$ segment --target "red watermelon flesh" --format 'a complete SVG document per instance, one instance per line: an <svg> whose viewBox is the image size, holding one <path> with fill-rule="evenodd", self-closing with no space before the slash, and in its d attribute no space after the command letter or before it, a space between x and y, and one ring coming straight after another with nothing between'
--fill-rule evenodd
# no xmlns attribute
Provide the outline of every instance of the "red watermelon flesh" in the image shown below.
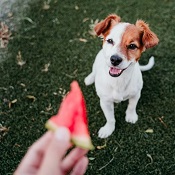
<svg viewBox="0 0 175 175"><path fill-rule="evenodd" d="M85 101L83 95L79 86L77 82L73 81L71 84L71 90L68 94L63 100L60 106L60 108L57 114L49 119L46 123L46 128L53 130L55 130L60 126L64 126L68 128L70 130L72 142L77 146L86 149L92 149L94 148L92 144L88 128L88 124L87 117Z"/></svg>

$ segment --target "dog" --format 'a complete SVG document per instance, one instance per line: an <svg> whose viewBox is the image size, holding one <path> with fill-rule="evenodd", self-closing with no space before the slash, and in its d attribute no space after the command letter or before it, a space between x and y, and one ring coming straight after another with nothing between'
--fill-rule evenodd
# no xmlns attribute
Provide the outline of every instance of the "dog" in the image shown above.
<svg viewBox="0 0 175 175"><path fill-rule="evenodd" d="M156 34L150 30L149 25L142 20L137 20L135 24L121 22L121 18L115 14L111 14L104 19L95 26L94 29L97 35L103 39L103 46L97 55L93 65L92 71L85 79L85 85L90 85L95 82L95 86L97 94L100 99L100 105L105 116L106 120L106 124L99 129L98 136L101 138L106 138L112 134L115 129L114 103L118 103L122 101L129 100L125 118L126 122L134 123L138 120L138 116L136 112L136 107L141 94L141 90L143 86L142 74L141 71L145 71L151 69L154 64L154 57L152 56L149 60L148 64L144 66L140 66L138 62L141 56L142 52L157 45L159 40Z"/></svg>

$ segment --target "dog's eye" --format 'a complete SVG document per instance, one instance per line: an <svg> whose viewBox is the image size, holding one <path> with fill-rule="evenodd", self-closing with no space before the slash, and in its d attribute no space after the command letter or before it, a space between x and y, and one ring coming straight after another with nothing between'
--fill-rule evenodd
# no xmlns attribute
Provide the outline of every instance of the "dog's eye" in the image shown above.
<svg viewBox="0 0 175 175"><path fill-rule="evenodd" d="M137 48L138 47L134 44L130 44L130 46L129 44L127 48L133 50Z"/></svg>
<svg viewBox="0 0 175 175"><path fill-rule="evenodd" d="M115 42L111 39L108 39L107 41L108 43L113 45L114 43Z"/></svg>

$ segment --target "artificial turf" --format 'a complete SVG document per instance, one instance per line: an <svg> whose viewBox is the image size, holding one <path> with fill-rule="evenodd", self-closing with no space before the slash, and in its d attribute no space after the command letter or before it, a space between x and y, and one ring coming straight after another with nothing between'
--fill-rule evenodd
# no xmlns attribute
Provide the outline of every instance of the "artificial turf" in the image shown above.
<svg viewBox="0 0 175 175"><path fill-rule="evenodd" d="M175 173L175 68L175 1L171 0L125 0L110 0L106 1L96 0L82 0L48 1L50 6L48 9L43 9L44 0L39 0L31 4L24 17L18 30L12 32L13 36L6 50L5 59L0 64L0 122L1 126L0 145L0 175L12 174L15 169L31 144L45 132L44 124L52 115L56 113L63 96L69 89L70 83L74 80L78 81L83 91L86 100L88 112L90 133L96 149L88 153L89 161L89 166L86 175L93 175L174 175ZM150 27L158 36L160 41L158 46L145 52L142 56L140 63L146 64L151 55L155 56L155 65L152 70L143 73L144 86L137 110L140 120L135 124L126 123L124 118L127 102L123 102L115 105L116 129L114 133L107 139L101 139L97 137L97 133L100 127L104 125L105 120L99 104L99 100L95 91L94 85L87 87L84 84L84 78L90 73L93 62L102 44L100 39L89 34L89 26L93 20L105 18L109 13L115 13L122 17L122 21L126 22L135 23L137 19L142 19L149 23ZM22 60L26 61L23 66L18 65L16 57L21 51ZM44 69L48 65L48 71Z"/></svg>

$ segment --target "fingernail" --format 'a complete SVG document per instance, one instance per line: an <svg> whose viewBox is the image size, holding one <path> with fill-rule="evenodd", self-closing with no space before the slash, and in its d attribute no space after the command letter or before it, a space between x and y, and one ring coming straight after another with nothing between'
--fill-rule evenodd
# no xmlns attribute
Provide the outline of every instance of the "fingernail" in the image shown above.
<svg viewBox="0 0 175 175"><path fill-rule="evenodd" d="M55 135L56 139L62 141L70 141L70 131L66 128L64 127L60 127L56 130Z"/></svg>

